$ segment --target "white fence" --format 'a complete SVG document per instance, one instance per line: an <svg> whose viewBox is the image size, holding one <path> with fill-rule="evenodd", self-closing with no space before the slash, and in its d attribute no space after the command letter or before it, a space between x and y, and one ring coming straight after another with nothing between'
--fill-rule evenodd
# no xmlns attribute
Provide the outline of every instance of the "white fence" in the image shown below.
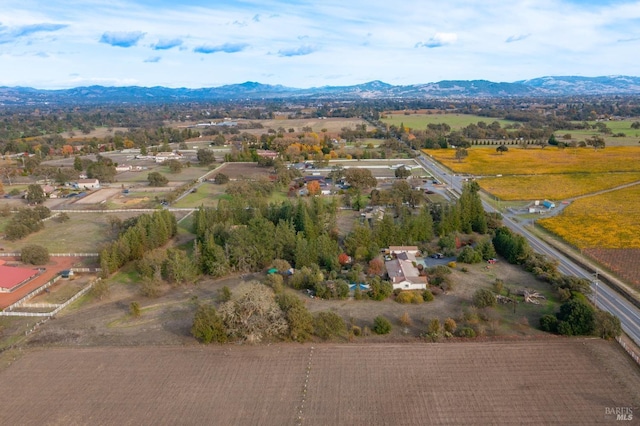
<svg viewBox="0 0 640 426"><path fill-rule="evenodd" d="M621 337L616 337L617 342L621 345L624 350L631 356L638 365L640 365L640 356L635 352L633 348L629 346L626 342L623 341Z"/></svg>
<svg viewBox="0 0 640 426"><path fill-rule="evenodd" d="M49 304L28 304L24 303L29 299L24 298L12 305L6 309L13 309L17 307L28 308L46 308L55 306L55 309L50 312L38 313L28 312L15 312L7 310L0 312L0 316L38 317L53 317L63 309L75 301L89 291L96 283L101 282L99 277L81 290L68 300L62 304L57 305ZM36 294L31 294L25 297L31 298ZM38 289L39 290L43 290L44 286ZM33 293L37 294L35 290ZM48 282L47 286L50 285Z"/></svg>

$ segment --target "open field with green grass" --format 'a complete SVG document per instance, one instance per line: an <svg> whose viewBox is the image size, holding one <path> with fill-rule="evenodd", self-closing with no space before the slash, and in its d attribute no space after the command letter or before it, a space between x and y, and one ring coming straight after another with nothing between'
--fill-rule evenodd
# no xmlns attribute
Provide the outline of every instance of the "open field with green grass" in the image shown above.
<svg viewBox="0 0 640 426"><path fill-rule="evenodd" d="M94 253L99 251L103 245L111 241L115 236L115 232L112 232L107 220L108 215L100 213L69 213L70 220L60 223L55 218L46 221L44 229L32 234L21 240L15 241L2 240L2 246L6 252L20 251L22 247L32 244L41 245L53 253L65 253L72 252L76 253L89 252ZM139 215L141 213L113 213L113 215L123 219Z"/></svg>
<svg viewBox="0 0 640 426"><path fill-rule="evenodd" d="M217 206L219 200L230 197L225 192L227 185L218 185L213 183L205 182L197 188L197 192L193 193L190 193L179 201L172 204L172 207L181 208L186 208L203 206L208 207L213 207Z"/></svg>
<svg viewBox="0 0 640 426"><path fill-rule="evenodd" d="M445 165L455 172L489 176L498 174L507 175L527 175L583 173L630 172L637 172L640 164L640 147L612 147L595 150L591 148L571 148L561 149L553 147L543 148L530 148L526 149L511 147L508 152L501 154L496 152L495 148L473 147L468 150L468 156L461 161L455 159L455 149L434 149L422 151Z"/></svg>
<svg viewBox="0 0 640 426"><path fill-rule="evenodd" d="M490 177L479 179L478 182L481 188L502 200L510 201L519 200L538 200L542 199L559 200L584 195L630 183L640 181L640 172L625 172L621 173L590 173L556 174L521 176Z"/></svg>
<svg viewBox="0 0 640 426"><path fill-rule="evenodd" d="M580 142L592 137L597 136L603 137L607 146L639 146L640 138L640 129L634 129L630 127L635 121L639 121L640 119L630 119L624 120L607 121L603 122L613 133L607 136L596 129L573 130L567 129L561 129L554 132L558 140L562 142ZM570 140L562 138L568 134L572 136ZM613 136L624 132L625 137ZM592 126L596 124L596 121L587 122Z"/></svg>
<svg viewBox="0 0 640 426"><path fill-rule="evenodd" d="M398 127L402 124L406 127L413 129L417 129L421 130L426 129L428 124L446 124L450 126L452 130L459 130L471 124L475 124L480 121L490 124L495 121L498 121L502 127L516 123L512 121L466 114L443 114L411 113L407 115L401 111L395 111L393 112L386 112L381 120L384 124L393 125Z"/></svg>

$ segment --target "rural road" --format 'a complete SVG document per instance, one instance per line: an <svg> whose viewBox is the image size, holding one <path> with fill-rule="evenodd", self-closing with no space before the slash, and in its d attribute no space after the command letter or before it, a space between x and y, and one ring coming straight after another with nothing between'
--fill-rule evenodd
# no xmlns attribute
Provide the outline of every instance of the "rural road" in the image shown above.
<svg viewBox="0 0 640 426"><path fill-rule="evenodd" d="M588 279L591 283L591 287L593 291L592 299L599 308L611 313L620 319L624 332L638 345L640 345L640 310L630 303L621 295L606 285L595 280L595 270L588 270L578 265L554 248L549 245L527 230L524 226L503 214L503 223L513 231L519 233L527 239L533 250L560 262L559 269L564 274ZM415 159L423 168L437 179L449 186L452 193L457 195L461 193L464 181L462 177L450 174L428 157L421 155ZM494 207L483 201L483 206L487 212L498 212Z"/></svg>

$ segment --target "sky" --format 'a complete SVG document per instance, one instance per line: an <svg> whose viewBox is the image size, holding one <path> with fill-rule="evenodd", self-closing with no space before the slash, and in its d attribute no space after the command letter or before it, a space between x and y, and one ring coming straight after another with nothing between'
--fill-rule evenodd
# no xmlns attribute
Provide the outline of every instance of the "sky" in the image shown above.
<svg viewBox="0 0 640 426"><path fill-rule="evenodd" d="M244 0L0 0L0 85L55 89L94 85L115 86L215 87L249 81L300 88L354 85L376 80L396 85L420 84L445 80L483 80L510 82L545 76L590 76L621 75L640 76L640 0L445 0Z"/></svg>

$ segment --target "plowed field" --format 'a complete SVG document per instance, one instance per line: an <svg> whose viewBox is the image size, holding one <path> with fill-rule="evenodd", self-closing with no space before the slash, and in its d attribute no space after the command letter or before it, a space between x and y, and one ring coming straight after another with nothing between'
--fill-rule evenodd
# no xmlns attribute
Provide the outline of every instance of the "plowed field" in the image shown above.
<svg viewBox="0 0 640 426"><path fill-rule="evenodd" d="M640 403L640 371L615 343L594 339L570 339L551 338L538 341L488 342L434 344L350 344L242 346L232 345L205 347L71 348L32 350L0 373L0 385L3 390L3 408L0 412L0 424L88 424L97 425L180 424L304 425L533 424L589 424L610 422L605 409L609 407L638 407Z"/></svg>

